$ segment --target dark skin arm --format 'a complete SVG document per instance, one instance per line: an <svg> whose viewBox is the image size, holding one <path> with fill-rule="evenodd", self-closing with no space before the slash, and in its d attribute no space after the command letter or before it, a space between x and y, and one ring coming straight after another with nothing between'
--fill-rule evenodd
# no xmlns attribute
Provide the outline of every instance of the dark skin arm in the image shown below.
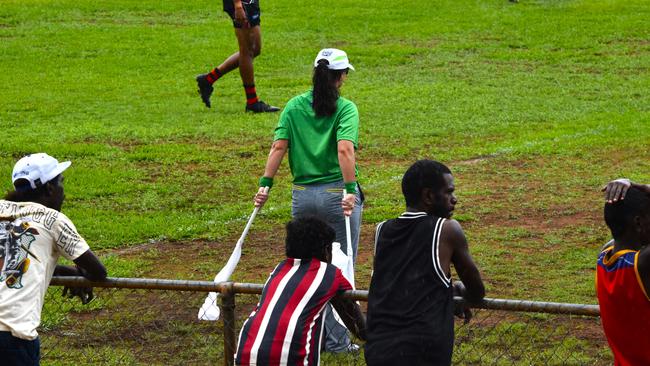
<svg viewBox="0 0 650 366"><path fill-rule="evenodd" d="M485 295L485 289L479 271L470 254L467 241L463 231L459 223L454 220L449 220L444 223L441 240L450 245L453 251L451 257L451 262L455 268L460 280L462 281L466 288L465 298L470 302L477 303L481 301Z"/></svg>
<svg viewBox="0 0 650 366"><path fill-rule="evenodd" d="M440 255L443 267L449 270L449 261L453 264L460 279L460 283L454 283L454 295L461 296L469 303L480 303L485 295L485 289L479 271L470 254L467 241L463 231L459 223L455 220L447 220L444 225L441 235L441 242ZM471 317L471 312L467 306L456 311L457 315L463 314L467 322Z"/></svg>
<svg viewBox="0 0 650 366"><path fill-rule="evenodd" d="M104 281L108 275L106 269L97 256L89 249L76 259L74 261L76 267L60 265L57 265L54 271L54 276L82 276L94 282ZM86 304L93 299L92 287L64 287L62 295L71 298L77 296L81 299L82 303Z"/></svg>
<svg viewBox="0 0 650 366"><path fill-rule="evenodd" d="M331 300L331 303L341 318L348 329L358 338L365 341L366 339L366 326L365 317L357 303L350 299L345 299L337 296Z"/></svg>

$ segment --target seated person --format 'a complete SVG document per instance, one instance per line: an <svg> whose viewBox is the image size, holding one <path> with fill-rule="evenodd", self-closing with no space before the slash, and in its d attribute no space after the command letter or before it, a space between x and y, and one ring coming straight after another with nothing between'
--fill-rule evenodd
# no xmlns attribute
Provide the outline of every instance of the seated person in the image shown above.
<svg viewBox="0 0 650 366"><path fill-rule="evenodd" d="M380 223L376 229L374 270L369 290L367 338L365 357L368 365L451 365L454 338L454 295L459 295L471 302L482 301L485 292L479 271L469 252L468 245L460 224L451 218L457 200L454 194L454 181L450 170L443 164L430 160L419 160L406 171L402 181L402 190L406 203L406 211L397 218ZM459 282L452 284L450 270L452 262L465 287ZM471 315L469 308L461 309L467 321Z"/></svg>
<svg viewBox="0 0 650 366"><path fill-rule="evenodd" d="M240 334L235 359L236 365L318 365L319 361L324 311L326 304L330 301L348 328L360 339L365 339L365 320L358 305L350 299L344 299L334 296L352 288L339 269L330 264L332 246L335 236L334 230L323 221L314 217L302 217L290 221L286 226L286 259L277 265L265 285L258 304L244 324Z"/></svg>
<svg viewBox="0 0 650 366"><path fill-rule="evenodd" d="M615 365L650 365L650 337L648 333L650 326L650 250L650 192L647 186L632 184L628 181L619 180L610 183L606 188L606 203L604 209L604 219L612 234L614 240L607 244L599 256L597 263L596 287L603 328L615 360Z"/></svg>

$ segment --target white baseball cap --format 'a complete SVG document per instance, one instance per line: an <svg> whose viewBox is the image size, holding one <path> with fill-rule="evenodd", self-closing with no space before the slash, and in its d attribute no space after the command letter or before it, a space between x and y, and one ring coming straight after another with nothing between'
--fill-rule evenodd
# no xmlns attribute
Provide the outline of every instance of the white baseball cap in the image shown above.
<svg viewBox="0 0 650 366"><path fill-rule="evenodd" d="M70 161L59 163L58 160L45 153L37 153L28 155L22 158L15 164L12 175L12 182L15 186L15 182L20 179L24 179L28 181L32 189L34 189L48 182L63 172L71 165Z"/></svg>
<svg viewBox="0 0 650 366"><path fill-rule="evenodd" d="M318 61L324 59L328 61L327 69L336 70L343 70L348 69L355 70L353 66L350 63L347 54L343 51L338 49L332 48L325 48L320 51L317 55L314 62L314 67L318 66Z"/></svg>

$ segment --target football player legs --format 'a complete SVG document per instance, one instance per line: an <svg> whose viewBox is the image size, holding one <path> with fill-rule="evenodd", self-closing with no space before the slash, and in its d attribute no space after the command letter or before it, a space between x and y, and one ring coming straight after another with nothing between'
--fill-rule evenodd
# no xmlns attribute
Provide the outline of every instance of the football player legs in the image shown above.
<svg viewBox="0 0 650 366"><path fill-rule="evenodd" d="M261 101L257 96L255 85L253 61L261 52L260 12L258 3L254 0L244 4L238 0L230 2L226 0L224 4L224 9L232 19L236 37L238 41L239 51L231 55L220 65L209 73L197 76L198 91L206 107L211 108L211 95L213 91L213 84L224 75L239 67L247 101L245 110L256 113L279 111L279 108L271 106Z"/></svg>

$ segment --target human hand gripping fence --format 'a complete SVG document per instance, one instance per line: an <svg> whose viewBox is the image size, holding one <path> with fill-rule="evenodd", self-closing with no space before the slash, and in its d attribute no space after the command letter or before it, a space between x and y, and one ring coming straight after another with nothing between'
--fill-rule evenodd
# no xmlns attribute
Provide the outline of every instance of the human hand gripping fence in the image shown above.
<svg viewBox="0 0 650 366"><path fill-rule="evenodd" d="M217 274L214 279L215 284L216 283L228 281L235 269L241 257L243 243L251 226L253 221L262 206L256 206L253 211L227 263ZM198 313L198 319L201 320L215 321L219 319L220 315L220 310L217 304L218 293L214 292L210 292L206 298ZM269 187L264 187L264 193L268 193Z"/></svg>

